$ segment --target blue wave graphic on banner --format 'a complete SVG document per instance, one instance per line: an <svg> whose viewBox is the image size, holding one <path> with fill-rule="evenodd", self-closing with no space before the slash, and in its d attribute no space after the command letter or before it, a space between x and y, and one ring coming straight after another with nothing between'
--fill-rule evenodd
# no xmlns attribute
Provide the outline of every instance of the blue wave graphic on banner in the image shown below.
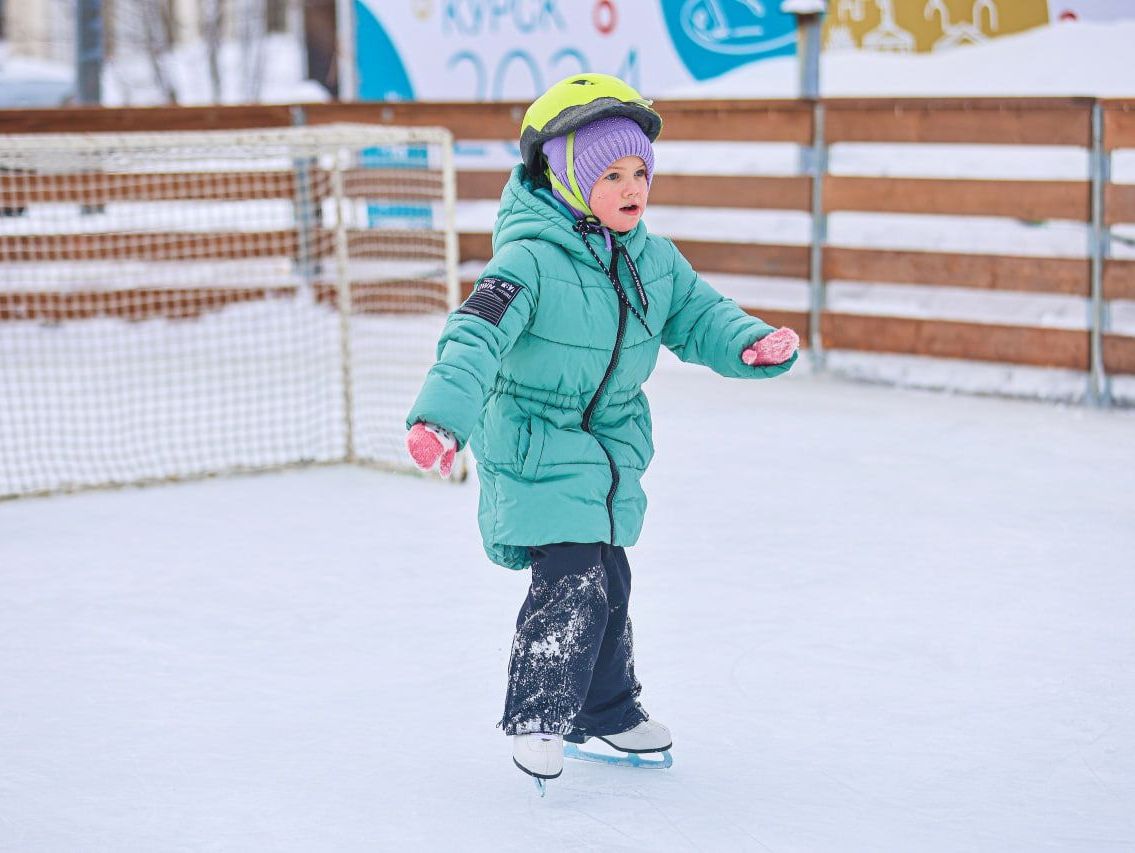
<svg viewBox="0 0 1135 853"><path fill-rule="evenodd" d="M777 56L795 55L796 51L796 28L794 15L779 12L780 0L660 0L663 16L674 47L690 74L699 81L712 78L749 63Z"/></svg>
<svg viewBox="0 0 1135 853"><path fill-rule="evenodd" d="M358 95L359 100L414 100L413 88L401 58L388 34L382 25L361 0L355 0L356 30L356 62L359 76Z"/></svg>

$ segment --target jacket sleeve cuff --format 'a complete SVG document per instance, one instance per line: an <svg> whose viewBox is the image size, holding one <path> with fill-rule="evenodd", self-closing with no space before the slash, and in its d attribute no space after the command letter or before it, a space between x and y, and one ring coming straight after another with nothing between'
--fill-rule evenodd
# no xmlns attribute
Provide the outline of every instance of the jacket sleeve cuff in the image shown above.
<svg viewBox="0 0 1135 853"><path fill-rule="evenodd" d="M431 367L421 391L406 419L407 430L420 420L445 428L455 436L459 449L465 446L479 416L484 400L484 394L478 381L470 372L452 364L440 362Z"/></svg>

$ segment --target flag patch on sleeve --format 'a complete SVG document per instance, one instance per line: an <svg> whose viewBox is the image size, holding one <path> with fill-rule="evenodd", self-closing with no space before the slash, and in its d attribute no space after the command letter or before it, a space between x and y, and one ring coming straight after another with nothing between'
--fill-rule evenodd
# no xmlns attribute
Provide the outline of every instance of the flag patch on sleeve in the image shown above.
<svg viewBox="0 0 1135 853"><path fill-rule="evenodd" d="M484 277L477 282L472 293L455 313L473 314L499 327L507 309L522 289L522 286L496 277Z"/></svg>

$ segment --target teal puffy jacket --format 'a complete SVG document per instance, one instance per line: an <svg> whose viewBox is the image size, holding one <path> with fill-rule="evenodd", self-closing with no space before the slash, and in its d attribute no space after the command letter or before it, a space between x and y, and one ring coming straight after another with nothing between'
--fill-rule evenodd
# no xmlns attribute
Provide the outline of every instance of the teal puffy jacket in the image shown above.
<svg viewBox="0 0 1135 853"><path fill-rule="evenodd" d="M639 482L653 455L649 406L641 388L655 366L661 343L683 360L704 365L727 377L766 378L785 372L795 360L776 366L747 366L740 357L745 347L774 330L708 286L668 239L648 234L643 224L616 239L609 251L602 234L586 233L546 188L537 188L518 166L504 189L493 237L494 254L466 303L449 317L437 347L437 357L409 414L406 426L423 420L453 431L461 447L468 441L477 460L480 491L479 523L487 554L495 563L516 570L531 564L526 546L569 541L633 545L639 537L647 502ZM618 291L606 269L617 267Z"/></svg>

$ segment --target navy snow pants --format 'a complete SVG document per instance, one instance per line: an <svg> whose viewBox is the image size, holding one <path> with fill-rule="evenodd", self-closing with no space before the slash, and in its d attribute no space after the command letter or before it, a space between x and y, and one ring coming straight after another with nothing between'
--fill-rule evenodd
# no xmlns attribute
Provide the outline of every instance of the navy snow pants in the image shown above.
<svg viewBox="0 0 1135 853"><path fill-rule="evenodd" d="M615 734L627 730L648 718L636 700L642 690L634 675L632 629L628 615L631 575L624 548L602 543L562 543L529 548L533 562L530 589L520 611L510 660L505 712L501 724L508 735L534 732L571 733L572 737Z"/></svg>

